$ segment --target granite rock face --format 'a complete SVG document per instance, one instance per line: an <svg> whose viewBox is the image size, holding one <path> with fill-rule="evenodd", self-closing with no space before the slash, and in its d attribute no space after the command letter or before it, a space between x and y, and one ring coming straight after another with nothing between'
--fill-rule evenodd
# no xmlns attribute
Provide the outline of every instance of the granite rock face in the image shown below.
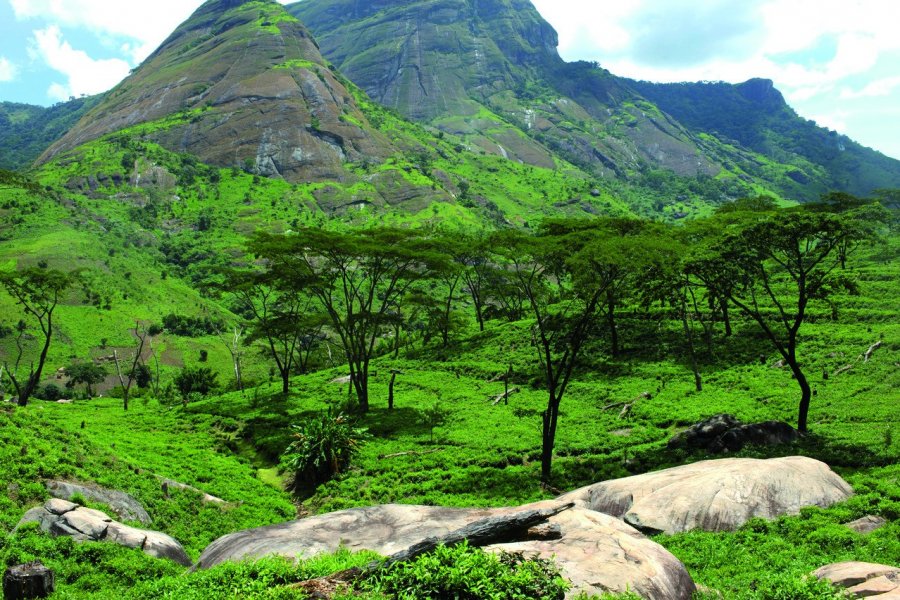
<svg viewBox="0 0 900 600"><path fill-rule="evenodd" d="M886 565L851 561L831 564L822 567L813 572L813 576L822 579L827 579L837 586L844 588L853 597L895 598L900 596L900 568Z"/></svg>
<svg viewBox="0 0 900 600"><path fill-rule="evenodd" d="M849 498L853 493L852 488L822 462L804 457L786 457L766 460L744 458L709 460L664 470L600 483L571 492L560 497L559 501L573 501L586 508L615 516L643 531L672 534L697 529L708 531L727 531L736 529L753 517L773 519L783 515L797 514L803 506L825 507Z"/></svg>
<svg viewBox="0 0 900 600"><path fill-rule="evenodd" d="M306 557L335 551L342 546L352 550L371 550L383 555L394 554L428 538L444 535L480 519L522 509L553 506L552 501L510 509L465 509L422 506L386 505L352 509L230 534L213 542L200 557L197 567L208 568L226 561L274 555L290 557ZM682 564L662 547L619 520L596 512L575 508L550 518L549 525L559 528L559 536L537 536L557 539L536 539L490 546L489 551L510 551L555 558L563 573L573 584L572 597L582 590L595 595L609 590L622 591L629 588L648 597L663 600L689 600L696 587Z"/></svg>
<svg viewBox="0 0 900 600"><path fill-rule="evenodd" d="M263 176L280 176L292 182L342 180L348 176L343 163L363 159L378 160L394 153L390 143L369 125L346 86L321 56L316 43L304 26L274 1L266 4L212 0L205 3L140 66L40 157L39 165L61 153L112 132L147 125L139 133L173 151L191 153L205 163L221 167L239 167Z"/></svg>
<svg viewBox="0 0 900 600"><path fill-rule="evenodd" d="M45 486L52 497L65 500L70 500L78 494L86 500L107 504L119 519L139 522L146 525L153 521L141 503L131 495L120 491L106 489L101 487L62 481L46 481Z"/></svg>
<svg viewBox="0 0 900 600"><path fill-rule="evenodd" d="M51 499L42 506L29 510L19 522L19 526L28 523L37 523L42 530L56 536L68 536L79 542L96 541L105 541L140 550L149 555L158 558L171 560L184 566L190 566L192 562L179 542L167 535L159 532L134 528L115 521L103 512L83 507L61 499Z"/></svg>

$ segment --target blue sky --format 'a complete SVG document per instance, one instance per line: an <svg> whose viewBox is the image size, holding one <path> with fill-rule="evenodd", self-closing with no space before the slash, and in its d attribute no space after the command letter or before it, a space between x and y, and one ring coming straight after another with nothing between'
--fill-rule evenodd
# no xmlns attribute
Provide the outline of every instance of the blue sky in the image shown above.
<svg viewBox="0 0 900 600"><path fill-rule="evenodd" d="M595 60L617 75L654 81L690 81L705 80L739 82L756 76L773 79L790 104L803 116L894 157L900 159L900 36L896 32L898 10L894 0L565 0L534 0L535 5L560 33L560 50L566 60ZM101 92L111 88L153 51L178 24L201 4L201 0L0 0L0 100L48 105L70 97Z"/></svg>

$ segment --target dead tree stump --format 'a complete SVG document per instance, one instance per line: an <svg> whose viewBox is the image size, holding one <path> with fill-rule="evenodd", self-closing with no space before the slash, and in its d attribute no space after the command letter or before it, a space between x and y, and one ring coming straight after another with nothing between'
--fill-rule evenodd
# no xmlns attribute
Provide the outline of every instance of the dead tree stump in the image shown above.
<svg viewBox="0 0 900 600"><path fill-rule="evenodd" d="M53 571L43 565L39 560L31 563L10 567L6 571L3 577L3 600L28 600L36 598L46 598L55 591L55 577Z"/></svg>

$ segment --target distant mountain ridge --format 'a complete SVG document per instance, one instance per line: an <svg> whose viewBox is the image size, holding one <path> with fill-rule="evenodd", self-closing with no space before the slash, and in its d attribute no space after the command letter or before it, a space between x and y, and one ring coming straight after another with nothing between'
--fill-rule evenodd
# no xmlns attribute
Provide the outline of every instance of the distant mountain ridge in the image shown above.
<svg viewBox="0 0 900 600"><path fill-rule="evenodd" d="M600 176L628 177L650 167L662 167L686 176L719 174L721 166L707 159L687 131L664 116L611 74L586 63L565 63L557 53L558 38L554 28L541 17L529 0L432 0L359 2L355 0L306 0L286 7L312 29L326 58L376 100L410 117L467 138L472 147L540 166L552 166L558 155Z"/></svg>
<svg viewBox="0 0 900 600"><path fill-rule="evenodd" d="M741 145L780 162L797 165L797 169L789 174L796 185L795 194L820 194L832 190L843 190L862 196L869 195L875 188L900 188L900 162L854 141L848 137L818 126L813 122L802 118L787 104L783 96L769 79L753 79L739 84L717 83L688 83L662 84L637 81L628 82L638 91L688 127L710 132L726 140L735 140Z"/></svg>
<svg viewBox="0 0 900 600"><path fill-rule="evenodd" d="M30 166L46 149L49 145L61 137L93 106L100 100L102 96L90 96L71 100L48 107L12 102L0 102L0 169L17 170Z"/></svg>
<svg viewBox="0 0 900 600"><path fill-rule="evenodd" d="M289 11L306 23L319 41L324 56L374 98L409 117L466 137L474 147L545 167L558 155L599 176L633 180L654 169L665 169L679 176L710 176L743 187L748 194L759 190L761 185L792 199L811 200L834 188L865 196L875 188L900 187L900 163L799 118L768 80L751 80L742 84L654 84L617 77L589 62L564 63L557 51L558 35L528 0L305 0L287 6Z"/></svg>

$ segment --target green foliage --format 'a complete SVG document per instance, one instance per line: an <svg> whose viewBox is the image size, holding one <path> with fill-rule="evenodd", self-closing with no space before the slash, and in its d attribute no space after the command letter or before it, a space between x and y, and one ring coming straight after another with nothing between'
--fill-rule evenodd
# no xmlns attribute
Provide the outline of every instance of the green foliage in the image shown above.
<svg viewBox="0 0 900 600"><path fill-rule="evenodd" d="M568 585L553 562L538 558L526 559L520 554L506 554L496 555L462 544L454 547L442 546L409 562L395 563L381 569L364 581L363 588L390 595L398 600L440 600L450 598L458 600L480 600L488 598L500 600L528 599L551 600L562 600Z"/></svg>
<svg viewBox="0 0 900 600"><path fill-rule="evenodd" d="M221 320L213 318L207 315L193 317L173 314L169 314L163 317L162 324L163 328L170 334L188 337L199 337L216 334L220 332L224 329L224 324Z"/></svg>
<svg viewBox="0 0 900 600"><path fill-rule="evenodd" d="M176 376L173 383L179 392L183 401L186 402L194 395L205 396L211 393L218 388L217 375L210 367L201 366L197 367L184 367Z"/></svg>
<svg viewBox="0 0 900 600"><path fill-rule="evenodd" d="M244 600L282 600L293 599L300 600L307 597L303 592L289 588L290 584L326 575L349 568L364 566L377 557L371 553L352 554L346 550L341 550L333 555L323 555L297 563L280 557L268 558L257 561L228 562L210 569L197 572L189 577L171 576L154 581L148 578L144 584L134 588L126 598L177 598L181 600L231 600L238 597Z"/></svg>
<svg viewBox="0 0 900 600"><path fill-rule="evenodd" d="M94 363L92 360L85 362L77 362L70 365L65 368L65 372L68 379L65 387L72 389L79 384L84 384L86 387L86 392L89 398L93 396L93 386L103 382L108 374L107 370L102 366Z"/></svg>
<svg viewBox="0 0 900 600"><path fill-rule="evenodd" d="M43 151L67 131L89 110L100 100L101 95L91 97L74 99L48 107L6 102L0 102L0 140L4 140L0 147L0 169L22 170L28 168Z"/></svg>
<svg viewBox="0 0 900 600"><path fill-rule="evenodd" d="M362 443L370 437L366 428L355 427L351 420L342 413L335 415L329 410L292 427L292 441L281 458L281 467L290 473L289 488L297 493L308 491L329 480L349 467L354 457L358 455Z"/></svg>

